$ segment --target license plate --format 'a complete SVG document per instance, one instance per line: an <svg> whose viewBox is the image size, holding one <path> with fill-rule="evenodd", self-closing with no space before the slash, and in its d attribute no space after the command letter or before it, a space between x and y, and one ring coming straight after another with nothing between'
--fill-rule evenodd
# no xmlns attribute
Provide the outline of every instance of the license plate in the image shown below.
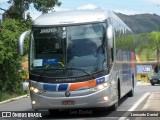
<svg viewBox="0 0 160 120"><path fill-rule="evenodd" d="M71 100L65 100L67 101L62 101L62 105L75 105L75 101Z"/></svg>
<svg viewBox="0 0 160 120"><path fill-rule="evenodd" d="M153 80L153 82L157 82L157 80Z"/></svg>

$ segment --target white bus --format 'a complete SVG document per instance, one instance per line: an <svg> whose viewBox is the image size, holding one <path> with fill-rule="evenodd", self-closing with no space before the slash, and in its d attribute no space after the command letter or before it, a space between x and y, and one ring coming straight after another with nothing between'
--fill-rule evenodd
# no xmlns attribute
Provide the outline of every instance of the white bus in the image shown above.
<svg viewBox="0 0 160 120"><path fill-rule="evenodd" d="M48 110L50 111L60 109L85 108L94 108L109 107L116 111L119 99L126 95L133 96L134 92L135 83L135 50L133 33L129 27L111 11L106 11L102 9L95 9L93 10L80 10L60 12L56 12L44 14L39 17L33 22L32 29L21 34L19 41L19 46L20 54L23 55L23 43L26 36L30 35L29 68L29 86L32 108L35 110Z"/></svg>

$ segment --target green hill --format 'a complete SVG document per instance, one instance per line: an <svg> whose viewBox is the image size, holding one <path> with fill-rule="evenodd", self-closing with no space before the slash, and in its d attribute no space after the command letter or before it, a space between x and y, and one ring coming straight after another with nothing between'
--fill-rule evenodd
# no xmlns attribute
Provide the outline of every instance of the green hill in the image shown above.
<svg viewBox="0 0 160 120"><path fill-rule="evenodd" d="M160 30L160 16L159 16L155 14L143 14L129 15L125 15L120 13L116 13L117 15L118 16L132 29L134 33L138 34L148 32L150 32L154 30Z"/></svg>

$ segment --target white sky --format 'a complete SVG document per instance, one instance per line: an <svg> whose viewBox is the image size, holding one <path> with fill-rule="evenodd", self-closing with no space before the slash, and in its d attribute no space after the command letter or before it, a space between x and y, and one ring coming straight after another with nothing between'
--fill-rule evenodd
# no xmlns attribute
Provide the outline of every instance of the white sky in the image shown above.
<svg viewBox="0 0 160 120"><path fill-rule="evenodd" d="M76 1L70 0L58 0L62 2L62 5L59 7L55 7L56 12L57 11L66 10L73 10L79 8L95 8L95 7L107 9L117 12L118 12L129 15L147 13L160 15L160 0L74 0ZM34 6L31 6L29 11L31 15L34 19L40 15L41 13L36 11L33 7ZM8 0L0 0L0 7L6 9L10 6L5 2ZM2 13L4 12L0 10L0 13Z"/></svg>
<svg viewBox="0 0 160 120"><path fill-rule="evenodd" d="M61 8L75 9L75 8L86 5L93 5L97 7L108 9L109 9L116 12L121 12L125 14L135 14L148 13L152 13L150 14L154 13L160 15L160 7L157 5L160 5L160 0L76 0L74 3L73 0L60 0L62 3Z"/></svg>

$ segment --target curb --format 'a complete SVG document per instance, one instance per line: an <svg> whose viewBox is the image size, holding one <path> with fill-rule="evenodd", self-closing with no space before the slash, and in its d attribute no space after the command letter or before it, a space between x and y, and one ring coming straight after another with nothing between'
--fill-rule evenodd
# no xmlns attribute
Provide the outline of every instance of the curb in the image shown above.
<svg viewBox="0 0 160 120"><path fill-rule="evenodd" d="M24 98L29 97L29 95L24 95L22 96L18 96L20 97L13 98L0 102L0 105L6 103L17 100Z"/></svg>
<svg viewBox="0 0 160 120"><path fill-rule="evenodd" d="M137 82L136 86L137 85L150 85L150 83L141 82Z"/></svg>

